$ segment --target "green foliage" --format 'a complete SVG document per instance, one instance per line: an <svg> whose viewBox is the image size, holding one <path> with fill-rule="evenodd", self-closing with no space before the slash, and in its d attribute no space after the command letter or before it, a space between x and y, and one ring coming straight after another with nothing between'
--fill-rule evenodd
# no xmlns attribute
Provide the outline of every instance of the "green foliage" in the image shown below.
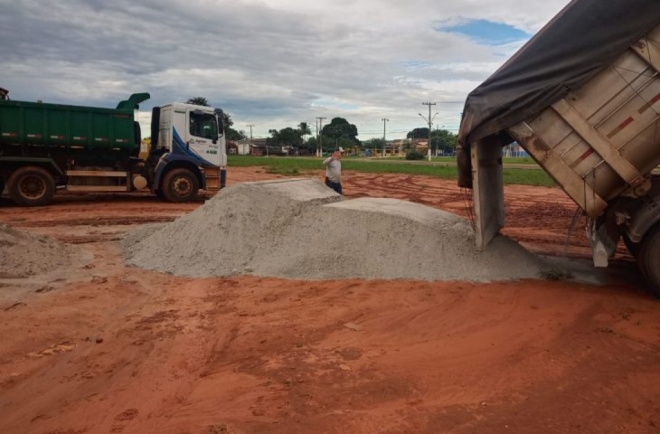
<svg viewBox="0 0 660 434"><path fill-rule="evenodd" d="M234 123L230 115L226 112L222 110L223 123L227 140L231 140L235 141L244 139L247 137L243 131L238 131L231 127Z"/></svg>
<svg viewBox="0 0 660 434"><path fill-rule="evenodd" d="M506 158L502 158L504 164L510 164L531 165L537 165L537 163L533 160L532 159L523 157L524 158L516 157L504 157Z"/></svg>
<svg viewBox="0 0 660 434"><path fill-rule="evenodd" d="M294 129L289 127L279 130L272 129L268 131L272 136L267 139L267 146L289 146L297 148L301 146L303 143L301 132L301 130Z"/></svg>
<svg viewBox="0 0 660 434"><path fill-rule="evenodd" d="M208 107L209 106L210 106L207 98L203 97L192 97L187 100L186 103L189 104Z"/></svg>
<svg viewBox="0 0 660 434"><path fill-rule="evenodd" d="M222 112L223 118L223 124L226 130L232 127L234 123L229 114L223 110Z"/></svg>
<svg viewBox="0 0 660 434"><path fill-rule="evenodd" d="M338 138L333 139L328 137L323 137L323 148L324 152L332 152L339 147L341 147L347 150L359 145L359 141L344 137Z"/></svg>
<svg viewBox="0 0 660 434"><path fill-rule="evenodd" d="M245 132L241 130L242 131L238 131L230 127L229 128L225 128L226 139L228 140L235 141L241 140L246 138Z"/></svg>
<svg viewBox="0 0 660 434"><path fill-rule="evenodd" d="M384 139L380 138L373 138L369 140L362 143L362 147L374 150L381 150L381 152L383 148L386 143Z"/></svg>
<svg viewBox="0 0 660 434"><path fill-rule="evenodd" d="M429 130L427 126L422 128L416 128L409 132L408 133L406 137L409 139L419 139L428 138L429 134Z"/></svg>
<svg viewBox="0 0 660 434"><path fill-rule="evenodd" d="M298 129L300 132L301 136L305 137L303 136L311 135L311 131L309 126L307 122L302 122L298 125Z"/></svg>
<svg viewBox="0 0 660 434"><path fill-rule="evenodd" d="M440 129L431 131L431 146L432 150L447 149L455 149L457 141L457 135L447 130ZM417 128L407 133L407 139L428 139L429 135L429 129L426 127L422 128Z"/></svg>
<svg viewBox="0 0 660 434"><path fill-rule="evenodd" d="M545 171L536 169L510 169L504 168L504 183L507 184L553 187L557 185L554 181Z"/></svg>
<svg viewBox="0 0 660 434"><path fill-rule="evenodd" d="M406 153L405 159L408 160L420 160L424 159L424 154L415 149L412 149Z"/></svg>
<svg viewBox="0 0 660 434"><path fill-rule="evenodd" d="M341 139L345 139L351 143L351 147L354 145L359 145L359 141L357 138L358 132L357 127L353 124L351 124L344 118L337 117L332 119L331 123L326 125L322 129L322 134L325 140L327 137L331 143L335 143L336 147Z"/></svg>
<svg viewBox="0 0 660 434"><path fill-rule="evenodd" d="M446 149L455 149L457 142L457 135L445 129L441 129L432 131L431 138L432 150Z"/></svg>
<svg viewBox="0 0 660 434"><path fill-rule="evenodd" d="M316 137L310 137L301 147L301 149L306 151L307 153L311 155L315 154L316 150L317 150L318 140Z"/></svg>

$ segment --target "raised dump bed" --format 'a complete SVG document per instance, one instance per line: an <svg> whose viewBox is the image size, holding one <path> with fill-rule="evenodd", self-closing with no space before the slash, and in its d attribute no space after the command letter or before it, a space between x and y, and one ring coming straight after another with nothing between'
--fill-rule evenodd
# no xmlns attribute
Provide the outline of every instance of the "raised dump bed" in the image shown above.
<svg viewBox="0 0 660 434"><path fill-rule="evenodd" d="M516 140L566 192L589 218L589 232L596 266L606 266L615 253L617 244L622 238L638 260L642 270L660 294L660 181L652 172L660 162L660 2L648 0L633 0L625 2L605 2L594 0L574 0L502 67L468 96L459 135L462 149L459 153L460 185L474 190L478 248L484 249L504 224L501 147Z"/></svg>

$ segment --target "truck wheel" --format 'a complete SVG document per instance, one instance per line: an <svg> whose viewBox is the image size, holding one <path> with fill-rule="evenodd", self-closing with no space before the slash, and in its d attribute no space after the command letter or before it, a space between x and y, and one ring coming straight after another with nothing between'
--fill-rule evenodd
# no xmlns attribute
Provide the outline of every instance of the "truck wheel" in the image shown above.
<svg viewBox="0 0 660 434"><path fill-rule="evenodd" d="M651 291L656 297L660 297L660 225L656 225L643 238L639 248L638 263L639 267L651 285Z"/></svg>
<svg viewBox="0 0 660 434"><path fill-rule="evenodd" d="M19 205L28 206L42 206L48 204L55 194L55 183L53 178L49 172L39 167L33 166L27 166L16 170L10 177L8 182L10 198Z"/></svg>
<svg viewBox="0 0 660 434"><path fill-rule="evenodd" d="M199 182L196 176L190 170L183 168L170 170L165 176L160 189L163 195L168 201L175 202L183 202L190 201L196 198L199 190Z"/></svg>

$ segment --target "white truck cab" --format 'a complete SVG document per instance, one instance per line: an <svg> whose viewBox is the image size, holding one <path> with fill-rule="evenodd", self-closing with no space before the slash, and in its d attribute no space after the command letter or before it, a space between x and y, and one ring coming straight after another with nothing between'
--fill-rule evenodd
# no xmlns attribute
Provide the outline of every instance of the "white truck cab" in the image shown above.
<svg viewBox="0 0 660 434"><path fill-rule="evenodd" d="M207 190L217 190L225 186L227 155L222 111L215 108L181 103L172 103L154 109L152 115L152 143L151 156L155 169L155 182L151 185L154 191L170 200L179 201L187 200L199 188ZM175 170L178 175L171 175L170 171ZM191 177L190 172L195 175L196 180ZM153 161L156 156L157 162Z"/></svg>

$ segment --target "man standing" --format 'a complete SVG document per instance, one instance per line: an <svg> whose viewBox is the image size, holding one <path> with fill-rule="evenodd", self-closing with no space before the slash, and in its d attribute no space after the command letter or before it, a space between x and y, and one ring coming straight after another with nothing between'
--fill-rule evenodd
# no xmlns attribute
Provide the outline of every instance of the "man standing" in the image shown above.
<svg viewBox="0 0 660 434"><path fill-rule="evenodd" d="M340 146L339 148L335 150L331 156L322 162L326 168L326 173L325 184L330 188L337 192L337 193L342 194L341 176L341 164L340 160L344 151Z"/></svg>

